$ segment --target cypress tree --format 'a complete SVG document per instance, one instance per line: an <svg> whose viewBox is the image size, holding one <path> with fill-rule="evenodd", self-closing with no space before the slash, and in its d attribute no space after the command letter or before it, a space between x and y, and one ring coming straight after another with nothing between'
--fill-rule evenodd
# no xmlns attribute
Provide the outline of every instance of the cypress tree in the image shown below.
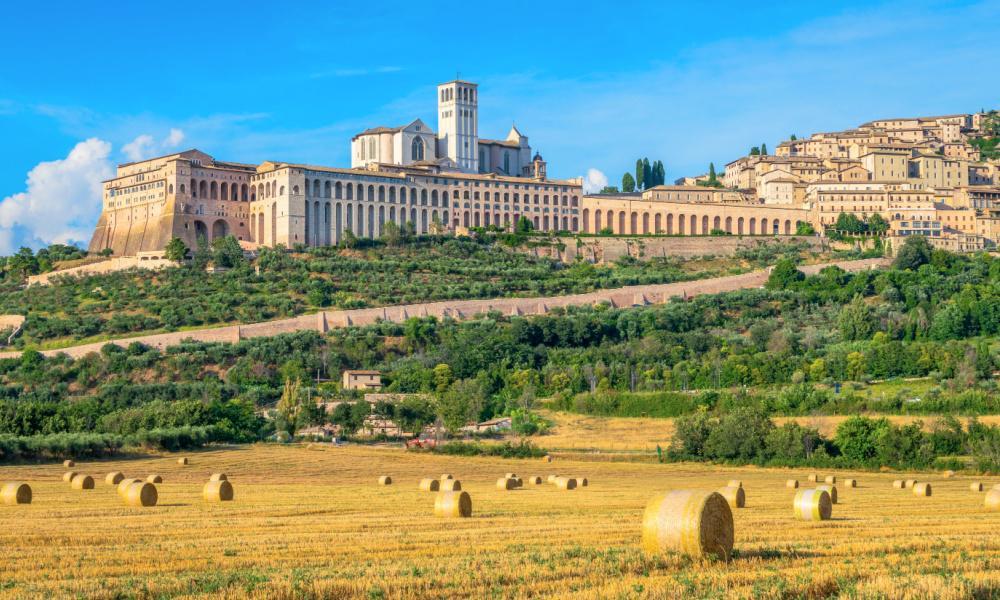
<svg viewBox="0 0 1000 600"><path fill-rule="evenodd" d="M765 155L765 157L768 153L766 143L761 145L761 155Z"/></svg>
<svg viewBox="0 0 1000 600"><path fill-rule="evenodd" d="M644 175L643 182L644 180L644 189L648 189L654 185L652 170L649 162L648 158L644 158L642 162L642 167Z"/></svg>
<svg viewBox="0 0 1000 600"><path fill-rule="evenodd" d="M635 186L637 190L642 190L645 184L645 180L642 159L637 159L636 163L635 174Z"/></svg>

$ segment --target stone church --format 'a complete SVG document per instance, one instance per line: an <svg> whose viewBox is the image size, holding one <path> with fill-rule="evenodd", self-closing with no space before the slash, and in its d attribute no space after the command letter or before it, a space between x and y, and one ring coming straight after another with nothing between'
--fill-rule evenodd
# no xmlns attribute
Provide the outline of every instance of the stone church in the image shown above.
<svg viewBox="0 0 1000 600"><path fill-rule="evenodd" d="M446 170L456 170L467 173L492 174L514 177L537 177L528 138L513 125L503 140L480 138L478 126L478 85L467 81L455 80L438 85L438 132L419 119L400 127L376 127L365 130L352 138L351 145L352 168L364 168L374 165L431 165Z"/></svg>

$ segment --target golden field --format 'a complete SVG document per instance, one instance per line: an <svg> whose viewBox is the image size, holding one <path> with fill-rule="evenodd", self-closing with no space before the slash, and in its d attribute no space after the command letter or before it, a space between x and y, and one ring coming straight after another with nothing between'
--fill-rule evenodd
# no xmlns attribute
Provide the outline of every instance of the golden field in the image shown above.
<svg viewBox="0 0 1000 600"><path fill-rule="evenodd" d="M655 454L657 444L666 452L674 432L673 418L627 417L606 417L542 410L541 414L554 425L547 434L535 437L533 441L546 448L571 451L587 451L594 450L618 452ZM849 416L829 416L771 417L778 426L790 421L795 421L804 426L817 429L823 436L832 437L840 423ZM938 417L933 415L884 415L888 420L896 424L907 424L920 420L927 430ZM1000 415L984 415L976 418L983 424L1000 424ZM883 415L870 414L865 416L878 417ZM964 417L958 419L964 422Z"/></svg>
<svg viewBox="0 0 1000 600"><path fill-rule="evenodd" d="M792 520L792 491L784 483L791 476L805 484L808 471L591 461L585 455L555 454L555 461L444 457L390 448L258 445L187 453L191 465L177 465L177 455L78 463L74 470L95 476L96 490L76 491L61 481L62 465L0 467L0 481L26 480L35 490L32 505L0 506L0 598L55 597L119 598L242 597L275 598L321 597L406 598L561 597L622 598L645 597L990 597L1000 594L1000 513L985 513L982 494L969 491L970 477L925 476L935 487L929 499L891 488L892 474L838 472L838 477L858 477L861 488L842 490L831 521L811 523ZM743 480L748 508L735 510L736 552L731 562L698 561L679 556L646 557L639 551L644 504L656 493L673 488L717 488L733 478ZM445 520L433 517L434 494L418 491L419 479L453 472L473 498L471 519ZM162 474L157 507L127 508L103 476L118 469L128 477ZM561 492L546 484L509 492L496 489L495 480L509 470L523 476L556 474L589 477L590 487ZM235 487L235 502L209 505L201 500L201 488L212 472L225 471ZM392 486L376 485L382 473L394 477Z"/></svg>

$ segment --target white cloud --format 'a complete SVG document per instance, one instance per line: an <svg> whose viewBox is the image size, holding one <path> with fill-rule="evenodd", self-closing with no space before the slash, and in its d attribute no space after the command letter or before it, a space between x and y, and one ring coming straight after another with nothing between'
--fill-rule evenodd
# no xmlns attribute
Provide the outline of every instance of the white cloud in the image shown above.
<svg viewBox="0 0 1000 600"><path fill-rule="evenodd" d="M157 143L155 139L152 135L146 134L139 135L133 140L122 147L122 152L130 162L135 162L151 158L157 154L167 152L178 147L185 138L184 132L177 128L171 128L168 134L161 142Z"/></svg>
<svg viewBox="0 0 1000 600"><path fill-rule="evenodd" d="M64 159L38 163L27 175L27 191L14 194L0 201L0 254L10 254L19 245L39 246L52 243L88 242L102 205L102 181L113 176L114 170L110 160L111 144L100 139L90 138L77 144Z"/></svg>
<svg viewBox="0 0 1000 600"><path fill-rule="evenodd" d="M164 147L169 148L176 148L182 143L185 138L185 134L182 130L175 128L171 128L169 133L164 142Z"/></svg>
<svg viewBox="0 0 1000 600"><path fill-rule="evenodd" d="M583 184L583 189L584 193L596 193L608 185L608 179L606 175L598 169L590 168L587 172Z"/></svg>
<svg viewBox="0 0 1000 600"><path fill-rule="evenodd" d="M126 144L122 147L122 151L129 161L134 162L143 160L152 156L154 152L155 141L151 135L143 134L135 138L133 141Z"/></svg>

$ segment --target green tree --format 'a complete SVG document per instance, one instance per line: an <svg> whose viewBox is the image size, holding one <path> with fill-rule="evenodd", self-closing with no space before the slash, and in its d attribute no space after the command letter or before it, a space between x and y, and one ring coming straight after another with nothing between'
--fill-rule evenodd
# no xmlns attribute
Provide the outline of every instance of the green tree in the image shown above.
<svg viewBox="0 0 1000 600"><path fill-rule="evenodd" d="M484 392L478 381L470 379L455 381L447 391L439 395L438 402L438 412L446 428L452 433L456 433L469 422L477 420L479 416L479 410L484 404Z"/></svg>
<svg viewBox="0 0 1000 600"><path fill-rule="evenodd" d="M763 144L762 143L760 153L765 156L768 155L768 152L766 144L767 143Z"/></svg>
<svg viewBox="0 0 1000 600"><path fill-rule="evenodd" d="M533 232L533 224L531 220L525 216L521 216L518 220L516 225L515 232L521 234L527 234Z"/></svg>
<svg viewBox="0 0 1000 600"><path fill-rule="evenodd" d="M796 235L804 236L815 235L815 230L811 224L807 222L798 222L796 226Z"/></svg>
<svg viewBox="0 0 1000 600"><path fill-rule="evenodd" d="M397 247L402 244L403 236L400 228L394 221L388 221L383 225L380 239L383 241L390 247Z"/></svg>
<svg viewBox="0 0 1000 600"><path fill-rule="evenodd" d="M653 174L651 166L648 158L643 158L642 161L643 183L642 189L648 189L654 186L655 182L653 178Z"/></svg>
<svg viewBox="0 0 1000 600"><path fill-rule="evenodd" d="M622 191L626 193L633 193L636 189L636 181L630 173L625 173L622 178Z"/></svg>
<svg viewBox="0 0 1000 600"><path fill-rule="evenodd" d="M301 382L298 378L294 382L290 379L286 379L283 391L277 405L277 412L287 427L286 431L293 436L299 424L299 418L305 408L305 404L303 396L301 392Z"/></svg>
<svg viewBox="0 0 1000 600"><path fill-rule="evenodd" d="M604 186L599 192L599 194L618 194L620 191L617 186ZM627 175L631 176L628 173ZM634 181L633 184L634 187Z"/></svg>
<svg viewBox="0 0 1000 600"><path fill-rule="evenodd" d="M875 213L867 221L867 227L869 231L878 234L883 234L889 230L889 223L879 214Z"/></svg>
<svg viewBox="0 0 1000 600"><path fill-rule="evenodd" d="M861 295L857 294L850 303L844 306L839 313L837 321L843 339L850 341L870 339L875 330L874 323L874 315L872 310Z"/></svg>
<svg viewBox="0 0 1000 600"><path fill-rule="evenodd" d="M181 262L185 259L188 252L188 248L182 239L174 236L168 243L165 248L165 255L167 259L176 262Z"/></svg>
<svg viewBox="0 0 1000 600"><path fill-rule="evenodd" d="M433 379L436 390L438 394L444 394L452 384L454 377L451 369L449 365L442 363L440 363L433 368Z"/></svg>
<svg viewBox="0 0 1000 600"><path fill-rule="evenodd" d="M791 142L792 141L796 141L797 140L797 136L794 134L793 133L790 137Z"/></svg>
<svg viewBox="0 0 1000 600"><path fill-rule="evenodd" d="M708 181L711 185L717 183L717 176L716 171L714 166L714 162L710 162L708 174Z"/></svg>
<svg viewBox="0 0 1000 600"><path fill-rule="evenodd" d="M835 230L846 233L861 233L864 231L865 227L864 223L853 213L847 213L841 212L838 216L837 220L834 226Z"/></svg>
<svg viewBox="0 0 1000 600"><path fill-rule="evenodd" d="M639 191L643 190L645 186L645 172L643 167L643 163L642 159L637 159L635 169L635 189Z"/></svg>
<svg viewBox="0 0 1000 600"><path fill-rule="evenodd" d="M749 154L751 156L759 156L761 153L759 146L755 146L750 149Z"/></svg>
<svg viewBox="0 0 1000 600"><path fill-rule="evenodd" d="M898 251L893 266L898 269L905 270L916 270L921 266L930 262L932 254L932 249L928 240L923 236L916 235L907 237L901 248Z"/></svg>
<svg viewBox="0 0 1000 600"><path fill-rule="evenodd" d="M798 270L794 260L785 258L778 261L772 269L766 284L767 289L777 290L786 289L795 283L805 279L804 273Z"/></svg>
<svg viewBox="0 0 1000 600"><path fill-rule="evenodd" d="M218 238L212 242L213 253L212 254L214 263L218 266L228 268L234 268L244 263L245 259L243 250L235 236L229 235L222 238Z"/></svg>
<svg viewBox="0 0 1000 600"><path fill-rule="evenodd" d="M861 463L869 464L877 457L879 439L891 426L886 418L872 419L859 416L852 416L842 422L837 428L835 436L835 441L843 456Z"/></svg>

